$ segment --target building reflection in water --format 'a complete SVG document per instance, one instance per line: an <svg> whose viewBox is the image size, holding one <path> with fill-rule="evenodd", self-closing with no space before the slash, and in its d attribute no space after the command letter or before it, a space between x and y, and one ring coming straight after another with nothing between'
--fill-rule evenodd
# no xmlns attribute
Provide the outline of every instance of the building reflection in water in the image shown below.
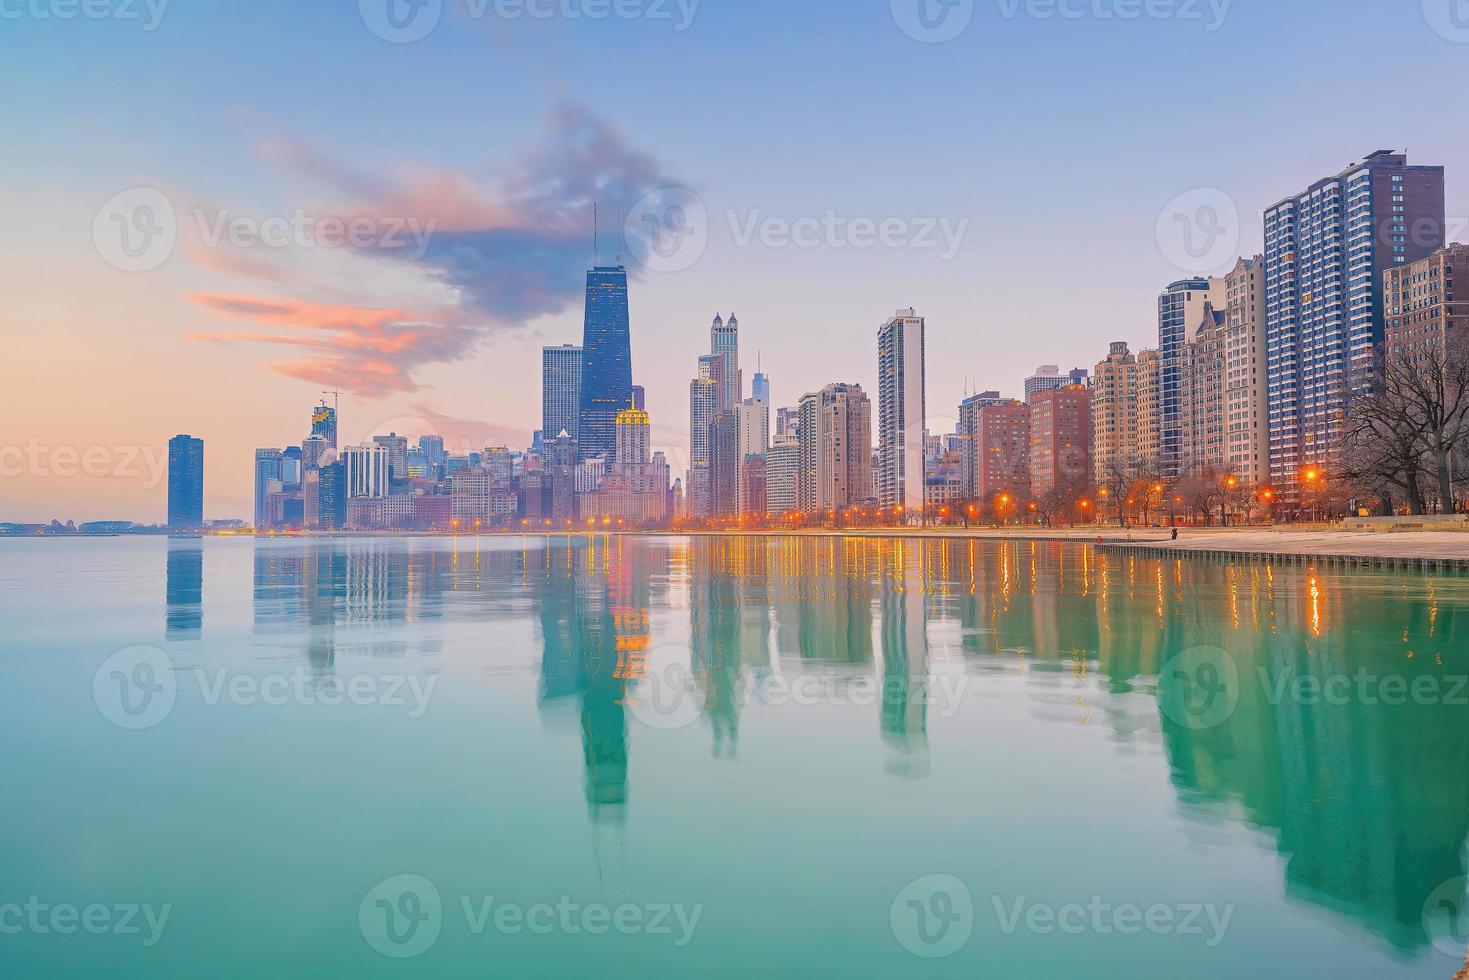
<svg viewBox="0 0 1469 980"><path fill-rule="evenodd" d="M166 553L165 636L172 641L184 641L198 639L202 629L202 599L203 553L202 543L197 539L168 539Z"/></svg>
<svg viewBox="0 0 1469 980"><path fill-rule="evenodd" d="M748 710L753 678L806 671L832 684L875 682L881 695L872 707L839 706L837 697L810 713L816 725L831 711L868 710L880 735L886 773L903 777L928 775L935 669L963 668L974 685L1017 683L1038 724L1100 727L1118 753L1147 759L1144 749L1162 748L1184 818L1200 830L1241 820L1268 835L1283 859L1287 894L1346 917L1405 953L1424 949L1423 903L1443 883L1463 875L1469 820L1469 714L1452 680L1469 673L1469 582L1456 579L1144 557L1117 550L1031 542L931 542L827 538L595 539L529 540L491 551L419 541L350 541L256 547L254 633L264 638L307 630L309 663L329 670L345 633L361 653L390 657L436 650L438 629L397 629L453 617L493 624L520 615L539 621L539 701L548 719L565 704L579 724L585 799L595 827L620 827L628 817L630 744L648 731L629 719L628 704L651 653L687 612L689 674L701 726L657 737L709 737L714 757L738 764L741 735L761 715ZM1190 726L1165 708L1177 694L1164 666L1181 653L1216 650L1239 669L1238 704L1213 727ZM1281 696L1282 684L1317 691L1366 671L1368 676L1440 680L1440 697L1389 704L1354 694L1343 699ZM198 631L202 553L180 541L167 556L169 637ZM986 745L950 745L956 752L1009 751ZM678 622L659 628L664 610Z"/></svg>

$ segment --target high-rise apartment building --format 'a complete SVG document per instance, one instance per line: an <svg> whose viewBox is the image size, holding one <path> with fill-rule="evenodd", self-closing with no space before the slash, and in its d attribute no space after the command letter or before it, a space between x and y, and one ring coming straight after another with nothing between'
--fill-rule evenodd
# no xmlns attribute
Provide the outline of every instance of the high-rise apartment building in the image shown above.
<svg viewBox="0 0 1469 980"><path fill-rule="evenodd" d="M1080 385L1038 392L1030 404L1030 451L1031 493L1039 499L1052 491L1082 490L1090 484L1093 474L1089 448L1091 436L1090 392Z"/></svg>
<svg viewBox="0 0 1469 980"><path fill-rule="evenodd" d="M203 524L204 447L202 440L186 434L176 436L168 442L168 458L167 522L170 529L200 528Z"/></svg>
<svg viewBox="0 0 1469 980"><path fill-rule="evenodd" d="M814 510L816 504L817 469L820 450L820 430L818 425L822 396L821 392L804 394L799 403L796 429L800 448L800 456L796 490L798 511Z"/></svg>
<svg viewBox="0 0 1469 980"><path fill-rule="evenodd" d="M901 508L912 518L921 518L925 493L925 321L911 308L900 310L878 329L880 507Z"/></svg>
<svg viewBox="0 0 1469 980"><path fill-rule="evenodd" d="M1137 357L1138 410L1138 435L1137 439L1138 457L1143 468L1150 474L1158 475L1161 449L1161 421L1160 416L1161 394L1160 386L1161 370L1161 353L1156 349L1140 351Z"/></svg>
<svg viewBox="0 0 1469 980"><path fill-rule="evenodd" d="M797 487L800 467L801 447L799 439L777 435L768 452L766 458L766 506L768 511L778 516L790 513L798 509Z"/></svg>
<svg viewBox="0 0 1469 980"><path fill-rule="evenodd" d="M710 428L719 411L721 392L719 379L701 376L695 379L690 384L690 467L688 475L688 510L693 517L706 517L711 513L710 484L710 463L711 457ZM701 369L706 365L701 357Z"/></svg>
<svg viewBox="0 0 1469 980"><path fill-rule="evenodd" d="M998 391L985 391L965 398L959 406L958 436L962 461L962 495L969 499L978 499L978 478L980 459L977 440L979 429L979 413L982 408L1004 402Z"/></svg>
<svg viewBox="0 0 1469 980"><path fill-rule="evenodd" d="M542 423L541 434L543 443L554 439L564 431L576 438L578 432L581 407L581 387L583 360L583 349L576 345L544 346L542 361Z"/></svg>
<svg viewBox="0 0 1469 980"><path fill-rule="evenodd" d="M859 385L838 383L826 386L817 396L815 421L813 426L815 467L812 507L817 510L841 509L870 499L872 441L871 402Z"/></svg>
<svg viewBox="0 0 1469 980"><path fill-rule="evenodd" d="M1188 423L1186 406L1190 359L1189 348L1205 318L1205 308L1212 305L1213 287L1208 278L1199 277L1172 282L1158 299L1159 351L1159 439L1158 464L1160 475L1167 479L1175 479L1184 474Z"/></svg>
<svg viewBox="0 0 1469 980"><path fill-rule="evenodd" d="M763 474L763 461L769 445L769 403L755 398L743 400L737 407L736 413L739 427L739 481L738 508L740 514L764 512L764 502L747 499L745 489L747 482L742 471L752 461L759 460Z"/></svg>
<svg viewBox="0 0 1469 980"><path fill-rule="evenodd" d="M1193 332L1193 338L1184 348L1180 404L1182 431L1179 475L1226 469L1226 373L1227 313L1206 302L1200 324Z"/></svg>
<svg viewBox="0 0 1469 980"><path fill-rule="evenodd" d="M1032 497L1030 463L1031 443L1030 430L1031 406L1025 402L1011 399L1000 399L975 407L972 423L975 461L972 491L966 495L971 499L993 505L1002 495L1008 495L1018 511Z"/></svg>
<svg viewBox="0 0 1469 980"><path fill-rule="evenodd" d="M1093 467L1096 481L1102 483L1112 471L1126 473L1142 470L1142 463L1139 448L1139 373L1137 357L1132 354L1126 342L1113 342L1106 359L1096 365L1091 388L1091 408Z"/></svg>
<svg viewBox="0 0 1469 980"><path fill-rule="evenodd" d="M615 419L622 410L632 406L633 392L627 276L625 266L596 266L587 273L579 418L578 427L574 434L581 460L602 457L610 460L615 452Z"/></svg>
<svg viewBox="0 0 1469 980"><path fill-rule="evenodd" d="M1440 352L1451 337L1462 343L1469 341L1469 246L1456 243L1422 259L1387 270L1384 276L1387 357L1391 360L1412 359L1436 347Z"/></svg>
<svg viewBox="0 0 1469 980"><path fill-rule="evenodd" d="M1289 500L1305 465L1328 461L1337 441L1352 394L1370 391L1385 338L1384 273L1426 257L1445 245L1444 168L1437 166L1409 166L1406 154L1379 150L1358 163L1266 209L1264 219L1270 480Z"/></svg>
<svg viewBox="0 0 1469 980"><path fill-rule="evenodd" d="M1225 337L1225 420L1226 438L1224 468L1249 486L1260 486L1269 482L1266 324L1265 315L1265 276L1263 258L1241 258L1233 269L1215 282L1215 294L1222 294L1226 316Z"/></svg>

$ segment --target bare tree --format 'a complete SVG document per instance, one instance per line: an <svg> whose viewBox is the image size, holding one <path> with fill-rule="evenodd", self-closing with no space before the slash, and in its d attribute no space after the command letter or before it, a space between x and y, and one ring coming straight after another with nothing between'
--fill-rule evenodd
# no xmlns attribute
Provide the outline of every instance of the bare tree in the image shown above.
<svg viewBox="0 0 1469 980"><path fill-rule="evenodd" d="M1469 436L1469 339L1458 333L1447 336L1400 342L1389 352L1384 365L1385 390L1392 392L1421 426L1422 438L1441 508L1450 513L1455 510L1454 479L1454 454Z"/></svg>

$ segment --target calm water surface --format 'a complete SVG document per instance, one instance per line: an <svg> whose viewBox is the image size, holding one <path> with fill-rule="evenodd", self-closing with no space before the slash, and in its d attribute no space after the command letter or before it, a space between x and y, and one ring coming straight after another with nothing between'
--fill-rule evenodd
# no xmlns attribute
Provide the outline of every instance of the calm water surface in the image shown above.
<svg viewBox="0 0 1469 980"><path fill-rule="evenodd" d="M765 539L467 539L313 541L61 540L0 542L0 657L4 686L5 793L0 794L0 974L9 977L389 976L796 977L1450 977L1464 959L1463 901L1469 796L1469 580L1136 558L1076 545Z"/></svg>

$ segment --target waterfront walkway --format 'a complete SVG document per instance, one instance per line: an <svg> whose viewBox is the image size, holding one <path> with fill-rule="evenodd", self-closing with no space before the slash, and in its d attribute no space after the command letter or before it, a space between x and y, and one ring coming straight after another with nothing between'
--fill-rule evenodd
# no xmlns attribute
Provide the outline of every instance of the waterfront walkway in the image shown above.
<svg viewBox="0 0 1469 980"><path fill-rule="evenodd" d="M954 540L1067 541L1156 554L1277 557L1295 562L1323 559L1333 564L1346 563L1394 567L1423 564L1469 571L1469 533L1458 531L1421 530L1364 530L1329 528L1262 528L1228 529L1182 528L1178 541L1171 541L1170 529L1092 526L1066 529L1021 528L1007 530L993 528L811 529L793 532L805 536L936 538ZM725 532L731 533L789 534L789 532Z"/></svg>

